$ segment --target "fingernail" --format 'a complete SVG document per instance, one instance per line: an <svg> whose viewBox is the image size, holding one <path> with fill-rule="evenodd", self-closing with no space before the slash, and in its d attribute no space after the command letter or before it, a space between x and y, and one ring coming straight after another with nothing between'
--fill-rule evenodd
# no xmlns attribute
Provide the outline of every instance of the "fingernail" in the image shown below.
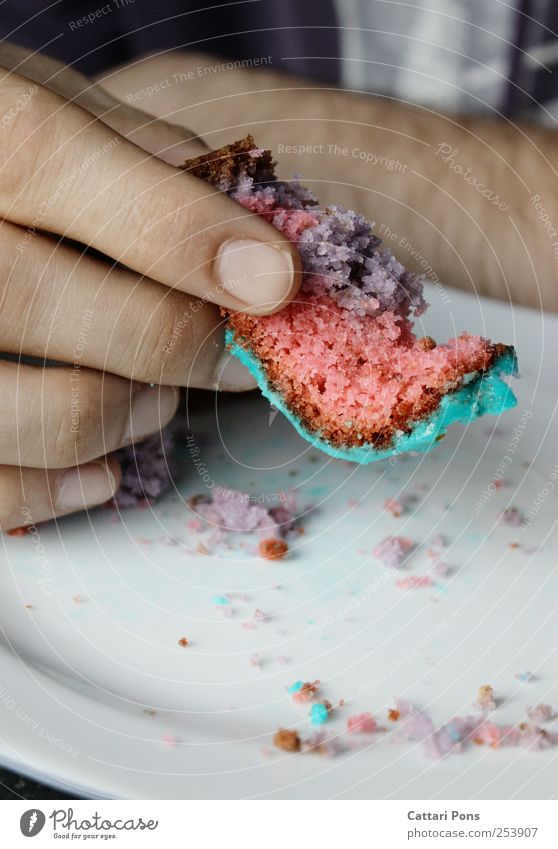
<svg viewBox="0 0 558 849"><path fill-rule="evenodd" d="M214 372L214 379L213 388L217 390L226 391L244 391L253 389L257 387L257 382L247 367L243 365L240 361L227 350L224 350L218 362Z"/></svg>
<svg viewBox="0 0 558 849"><path fill-rule="evenodd" d="M112 497L116 489L116 480L108 465L101 461L96 461L68 470L59 477L56 499L57 508L61 510L77 510L102 504Z"/></svg>
<svg viewBox="0 0 558 849"><path fill-rule="evenodd" d="M177 388L168 386L157 386L152 387L146 386L141 388L134 399L129 420L124 436L125 441L137 441L160 430L173 416L177 406L179 393Z"/></svg>
<svg viewBox="0 0 558 849"><path fill-rule="evenodd" d="M231 239L221 245L216 260L216 273L221 290L230 294L241 303L251 306L271 307L285 300L293 285L294 279L294 268L291 254L286 250L278 246L249 239Z"/></svg>

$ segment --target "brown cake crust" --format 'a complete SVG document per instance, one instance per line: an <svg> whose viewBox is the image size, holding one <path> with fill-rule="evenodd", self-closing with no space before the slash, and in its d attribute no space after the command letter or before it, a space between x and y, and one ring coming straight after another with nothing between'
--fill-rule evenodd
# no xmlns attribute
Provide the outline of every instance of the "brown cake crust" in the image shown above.
<svg viewBox="0 0 558 849"><path fill-rule="evenodd" d="M247 176L253 178L256 183L262 183L269 182L275 179L275 169L276 163L273 159L271 151L258 149L252 135L248 135L243 139L239 140L208 153L186 161L182 168L191 174L223 190L227 190L236 183L241 176Z"/></svg>

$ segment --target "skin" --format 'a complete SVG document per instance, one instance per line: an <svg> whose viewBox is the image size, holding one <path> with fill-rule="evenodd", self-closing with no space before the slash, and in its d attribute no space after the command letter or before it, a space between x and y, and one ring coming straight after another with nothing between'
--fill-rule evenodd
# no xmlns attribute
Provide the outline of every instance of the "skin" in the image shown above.
<svg viewBox="0 0 558 849"><path fill-rule="evenodd" d="M45 56L4 44L0 50L0 261L1 265L0 336L5 356L0 362L0 527L3 531L106 502L119 485L120 470L111 452L157 431L175 415L181 386L241 389L253 383L227 367L219 305L261 314L276 311L297 293L301 266L295 248L258 216L253 216L226 197L176 167L206 149L193 132L159 121L115 99L111 94Z"/></svg>
<svg viewBox="0 0 558 849"><path fill-rule="evenodd" d="M550 234L542 219L545 213L558 231L557 136L555 130L506 119L449 115L381 97L332 89L264 67L214 71L220 60L204 54L172 52L145 58L102 75L102 85L125 103L132 103L174 123L193 127L214 148L251 132L260 146L271 148L279 162L278 174L287 179L298 171L323 202L336 203L358 210L382 225L377 232L406 266L423 272L415 257L419 251L436 276L446 284L520 304L558 311L558 236ZM367 163L358 153L377 157ZM386 160L400 163L389 171ZM157 91L147 92L147 87L162 84Z"/></svg>

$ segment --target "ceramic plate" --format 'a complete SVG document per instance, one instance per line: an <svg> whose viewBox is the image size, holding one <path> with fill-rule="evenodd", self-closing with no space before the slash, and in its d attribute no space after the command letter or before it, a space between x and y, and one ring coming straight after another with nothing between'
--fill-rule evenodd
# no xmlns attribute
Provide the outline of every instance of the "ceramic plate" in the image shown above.
<svg viewBox="0 0 558 849"><path fill-rule="evenodd" d="M178 426L175 489L155 507L118 512L105 508L40 527L34 536L4 538L0 576L0 758L5 764L83 794L135 798L508 798L549 798L555 791L558 746L539 751L509 746L496 749L470 744L438 761L427 757L421 744L398 740L386 715L396 696L413 700L439 726L454 716L471 715L479 685L491 683L499 701L492 720L513 726L524 720L527 707L542 702L558 706L556 482L558 462L555 408L558 319L453 292L431 291L424 332L444 339L466 328L517 346L522 379L513 383L519 405L500 419L489 418L454 428L432 453L361 467L329 458L311 447L260 397L216 397ZM236 487L270 505L288 488L297 491L299 527L285 561L267 561L258 557L252 537L231 536L220 541L197 529L185 499L210 492L213 485ZM319 693L336 707L322 731L338 744L339 754L286 754L271 746L277 728L296 728L304 739L315 732L308 720L309 704L296 704L286 689L297 680L321 682ZM403 568L395 575L373 556L374 547L387 535L409 536L415 546ZM373 734L347 734L348 717L371 710L382 729ZM429 576L431 585L405 590L396 582L408 576ZM399 518L383 508L387 499L402 499L406 509ZM432 566L440 557L448 568L446 576L433 574Z"/></svg>

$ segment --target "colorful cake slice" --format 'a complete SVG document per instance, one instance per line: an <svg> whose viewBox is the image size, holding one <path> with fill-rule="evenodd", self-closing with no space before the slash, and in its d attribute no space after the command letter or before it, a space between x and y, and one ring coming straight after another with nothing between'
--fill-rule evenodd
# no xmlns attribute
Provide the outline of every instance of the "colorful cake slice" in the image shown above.
<svg viewBox="0 0 558 849"><path fill-rule="evenodd" d="M334 206L321 207L312 193L298 183L276 180L271 153L257 148L250 137L186 163L184 169L225 191L241 205L262 216L297 246L302 258L303 282L296 299L277 314L262 317L228 312L226 338L232 354L246 364L256 378L263 394L287 416L301 435L332 456L365 463L403 452L429 450L453 421L467 422L486 413L498 415L516 404L513 392L500 376L517 372L514 348L467 333L438 346L431 337L414 335L412 318L424 313L423 278L405 270L388 249L383 249L372 224L357 213Z"/></svg>

